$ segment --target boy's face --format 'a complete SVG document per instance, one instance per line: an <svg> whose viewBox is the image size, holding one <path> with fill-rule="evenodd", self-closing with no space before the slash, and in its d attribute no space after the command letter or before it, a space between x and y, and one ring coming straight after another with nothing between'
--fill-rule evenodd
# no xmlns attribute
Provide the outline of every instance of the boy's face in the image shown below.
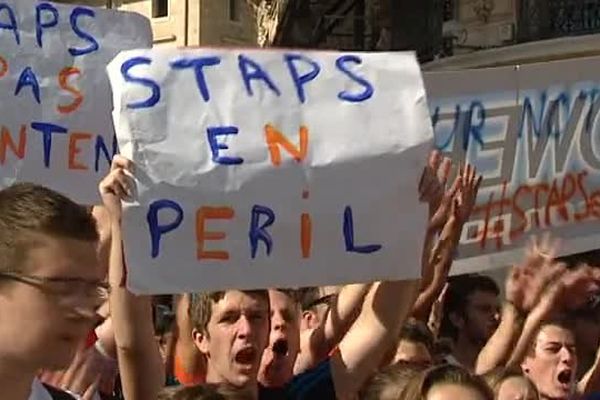
<svg viewBox="0 0 600 400"><path fill-rule="evenodd" d="M77 349L84 341L95 323L95 309L99 303L98 288L101 276L98 264L95 242L51 237L43 234L34 234L35 245L31 247L23 257L19 272L12 278L8 278L0 280L0 362L9 362L23 370L35 370L43 368L49 370L65 368L69 365Z"/></svg>
<svg viewBox="0 0 600 400"><path fill-rule="evenodd" d="M268 299L263 295L235 290L230 290L225 293L224 297L212 305L212 314L207 326L207 334L202 334L195 330L194 337L197 347L207 357L208 363L207 382L212 383L226 383L236 387L255 386L262 353L268 343L269 329L269 306Z"/></svg>
<svg viewBox="0 0 600 400"><path fill-rule="evenodd" d="M274 289L270 289L269 294L271 319L269 340L269 344L263 353L261 363L259 374L259 380L264 386L271 387L280 387L285 385L293 376L293 369L296 358L300 349L300 307L296 300L284 292Z"/></svg>
<svg viewBox="0 0 600 400"><path fill-rule="evenodd" d="M402 362L400 361L407 362L418 364L425 364L430 365L432 362L432 357L430 352L426 345L423 343L421 343L404 339L399 342L393 363Z"/></svg>
<svg viewBox="0 0 600 400"><path fill-rule="evenodd" d="M522 365L524 371L537 388L542 398L563 399L569 399L573 394L576 383L577 360L574 336L571 331L563 327L554 325L545 325L537 335L532 353L527 356Z"/></svg>

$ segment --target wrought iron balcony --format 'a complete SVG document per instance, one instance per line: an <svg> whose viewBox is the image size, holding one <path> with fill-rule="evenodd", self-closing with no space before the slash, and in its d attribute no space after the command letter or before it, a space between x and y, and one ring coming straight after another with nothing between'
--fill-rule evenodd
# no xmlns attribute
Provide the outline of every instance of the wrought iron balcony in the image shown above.
<svg viewBox="0 0 600 400"><path fill-rule="evenodd" d="M600 33L600 0L520 0L518 19L517 39L520 43L561 37Z"/></svg>

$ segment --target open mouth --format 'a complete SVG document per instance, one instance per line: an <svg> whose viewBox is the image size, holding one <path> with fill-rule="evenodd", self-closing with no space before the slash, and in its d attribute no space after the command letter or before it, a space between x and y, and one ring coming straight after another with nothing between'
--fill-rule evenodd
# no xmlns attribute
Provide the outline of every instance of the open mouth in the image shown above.
<svg viewBox="0 0 600 400"><path fill-rule="evenodd" d="M257 354L255 349L251 347L247 347L237 352L235 356L235 362L239 364L246 365L253 365L257 358Z"/></svg>
<svg viewBox="0 0 600 400"><path fill-rule="evenodd" d="M289 350L289 348L287 340L283 339L278 339L273 345L272 350L275 355L280 356L282 357L287 355Z"/></svg>
<svg viewBox="0 0 600 400"><path fill-rule="evenodd" d="M572 372L570 369L566 369L558 373L557 379L558 381L561 385L571 385L572 379Z"/></svg>

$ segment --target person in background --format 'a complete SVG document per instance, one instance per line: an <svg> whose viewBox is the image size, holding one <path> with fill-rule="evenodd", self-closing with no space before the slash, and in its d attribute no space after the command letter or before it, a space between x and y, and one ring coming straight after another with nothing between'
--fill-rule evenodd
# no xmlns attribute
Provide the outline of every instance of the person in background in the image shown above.
<svg viewBox="0 0 600 400"><path fill-rule="evenodd" d="M495 400L539 400L539 395L535 386L528 378L523 375L520 369L513 369L497 368L483 375L483 378L494 393Z"/></svg>
<svg viewBox="0 0 600 400"><path fill-rule="evenodd" d="M174 296L168 295L152 296L152 310L155 339L159 346L159 350L165 366L166 380L166 385L172 385L176 384L174 377L175 346L177 338L176 333L174 303Z"/></svg>
<svg viewBox="0 0 600 400"><path fill-rule="evenodd" d="M475 370L476 361L479 354L498 326L500 306L499 301L499 289L495 282L487 276L476 274L467 274L453 277L449 279L447 291L445 295L444 314L440 330L440 336L452 339L453 346L451 355L445 359L448 363L465 367L470 370Z"/></svg>
<svg viewBox="0 0 600 400"><path fill-rule="evenodd" d="M294 366L294 376L317 366L321 362L327 359L350 328L358 316L366 295L371 288L372 284L351 284L342 287L330 286L318 288L306 288L300 291L300 300L303 308L300 326L300 350Z"/></svg>
<svg viewBox="0 0 600 400"><path fill-rule="evenodd" d="M434 339L432 334L423 322L410 319L403 327L400 334L400 339L398 343L392 364L400 362L406 362L416 364L431 365L433 361L432 353L433 351Z"/></svg>
<svg viewBox="0 0 600 400"><path fill-rule="evenodd" d="M600 345L600 293L593 293L579 309L575 310L572 314L574 324L573 326L577 347L578 368L577 375L578 379L582 378L595 362L596 352ZM568 268L575 268L579 265L589 265L597 268L600 264L600 250L595 249L590 251L568 255L557 258L558 261L562 263Z"/></svg>
<svg viewBox="0 0 600 400"><path fill-rule="evenodd" d="M442 365L423 371L412 379L405 388L399 399L408 400L446 400L450 399L473 400L494 400L494 395L483 379L460 367L451 365Z"/></svg>
<svg viewBox="0 0 600 400"><path fill-rule="evenodd" d="M193 326L190 318L192 295L188 294L176 296L175 314L176 312L176 324L174 325L175 347L173 374L177 382L185 386L194 386L204 383L206 379L206 359L198 349L195 344L192 335Z"/></svg>
<svg viewBox="0 0 600 400"><path fill-rule="evenodd" d="M405 388L410 381L412 379L427 368L424 364L416 364L409 362L401 361L382 369L373 376L367 383L361 391L359 398L362 400L399 400Z"/></svg>
<svg viewBox="0 0 600 400"><path fill-rule="evenodd" d="M522 363L522 369L537 387L542 399L558 399L567 400L576 398L577 388L577 381L576 377L577 365L575 338L569 326L571 322L567 320L557 320L545 321L540 327Z"/></svg>
<svg viewBox="0 0 600 400"><path fill-rule="evenodd" d="M184 387L166 388L158 394L158 400L252 400L252 396L247 392L228 385L218 384L206 384L204 385L200 385Z"/></svg>
<svg viewBox="0 0 600 400"><path fill-rule="evenodd" d="M592 294L597 293L600 286L600 271L585 265L580 265L575 268L568 269L554 257L558 253L557 244L545 245L552 242L547 238L540 243L533 239L523 262L511 269L506 284L506 292L507 302L501 324L483 350L478 360L477 370L483 373L498 367L504 367L508 369L520 368L535 386L541 399L566 400L578 399L596 391L600 382L600 361L597 356L592 366L580 381L576 375L578 361L572 320L566 317L586 303Z"/></svg>
<svg viewBox="0 0 600 400"><path fill-rule="evenodd" d="M262 354L261 363L259 371L259 382L265 387L282 387L293 378L293 371L297 356L300 350L300 326L301 310L298 291L288 289L269 289L270 315L270 329L269 342Z"/></svg>
<svg viewBox="0 0 600 400"><path fill-rule="evenodd" d="M577 376L580 380L587 371L591 368L595 361L596 357L596 352L600 345L600 300L595 294L584 306L577 310L572 314L573 322L573 331L575 335L575 339L577 344L577 349L578 367Z"/></svg>

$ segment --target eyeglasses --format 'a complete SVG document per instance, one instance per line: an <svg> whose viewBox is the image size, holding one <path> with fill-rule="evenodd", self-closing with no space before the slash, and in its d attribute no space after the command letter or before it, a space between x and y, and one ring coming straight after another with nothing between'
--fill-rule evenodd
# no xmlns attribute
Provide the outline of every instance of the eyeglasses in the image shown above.
<svg viewBox="0 0 600 400"><path fill-rule="evenodd" d="M310 302L304 306L304 310L309 310L317 306L322 305L331 306L331 302L335 299L337 295L335 294L329 294L331 295L326 295L315 300L311 302Z"/></svg>
<svg viewBox="0 0 600 400"><path fill-rule="evenodd" d="M0 272L0 279L11 280L15 281L35 287L45 292L58 297L73 297L77 295L82 295L91 299L103 299L108 295L109 289L109 285L105 282L94 280L88 280L81 278L42 277L38 276L22 274L14 272Z"/></svg>

